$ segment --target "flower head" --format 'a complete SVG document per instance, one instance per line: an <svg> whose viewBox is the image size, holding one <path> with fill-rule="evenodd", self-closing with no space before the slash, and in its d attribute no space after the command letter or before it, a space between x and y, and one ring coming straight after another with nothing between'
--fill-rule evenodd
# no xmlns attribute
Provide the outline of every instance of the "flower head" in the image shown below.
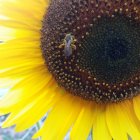
<svg viewBox="0 0 140 140"><path fill-rule="evenodd" d="M0 9L1 18L0 23L3 27L0 35L2 42L0 45L0 76L1 88L6 87L11 89L0 102L0 113L11 113L4 124L5 127L16 124L16 130L19 131L29 128L39 120L44 115L48 112L48 116L43 126L34 137L41 136L43 140L59 140L63 139L67 132L70 131L70 140L86 140L92 129L92 137L96 140L121 140L127 140L129 135L135 140L140 139L140 113L139 108L140 102L139 100L140 86L140 4L139 0L116 0L118 1L107 0L98 1L92 0L35 0L25 1L18 0L1 0Z"/></svg>

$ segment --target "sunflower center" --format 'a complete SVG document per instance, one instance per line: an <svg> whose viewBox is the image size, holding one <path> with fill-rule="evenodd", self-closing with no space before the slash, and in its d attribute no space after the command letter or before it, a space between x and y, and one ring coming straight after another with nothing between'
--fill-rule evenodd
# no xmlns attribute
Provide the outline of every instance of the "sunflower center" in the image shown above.
<svg viewBox="0 0 140 140"><path fill-rule="evenodd" d="M116 83L117 83L128 80L131 76L138 72L140 68L140 62L139 64L140 58L139 54L140 52L140 30L139 26L135 24L129 19L122 15L116 15L114 18L110 17L103 17L96 22L95 21L93 27L89 29L89 34L86 38L81 41L81 46L78 51L79 55L79 63L78 65L88 71L98 79L98 80L106 82L111 84Z"/></svg>
<svg viewBox="0 0 140 140"><path fill-rule="evenodd" d="M118 61L125 58L126 57L128 52L128 48L126 46L128 45L126 41L125 43L125 40L120 39L116 38L114 38L110 40L109 39L108 44L105 51L107 51L103 54L107 54L105 55L109 57L107 58L113 61Z"/></svg>
<svg viewBox="0 0 140 140"><path fill-rule="evenodd" d="M83 1L76 0L72 0L58 1L52 0L49 8L44 17L42 29L41 48L48 68L60 86L61 86L70 93L74 95L79 96L85 99L103 103L110 102L117 102L131 97L131 98L139 94L140 84L140 14L140 3L137 1L110 1L102 0L104 1L82 0Z"/></svg>

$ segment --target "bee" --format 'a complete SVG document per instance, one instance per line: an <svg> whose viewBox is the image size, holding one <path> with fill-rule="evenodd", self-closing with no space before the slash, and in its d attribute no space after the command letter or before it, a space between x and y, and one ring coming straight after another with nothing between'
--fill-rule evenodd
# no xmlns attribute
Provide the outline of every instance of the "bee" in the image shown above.
<svg viewBox="0 0 140 140"><path fill-rule="evenodd" d="M65 57L70 57L72 55L73 51L73 49L76 50L76 48L75 44L76 40L72 34L71 36L70 32L68 35L67 33L63 41L63 43L58 47L62 48L63 45L64 49L64 53Z"/></svg>

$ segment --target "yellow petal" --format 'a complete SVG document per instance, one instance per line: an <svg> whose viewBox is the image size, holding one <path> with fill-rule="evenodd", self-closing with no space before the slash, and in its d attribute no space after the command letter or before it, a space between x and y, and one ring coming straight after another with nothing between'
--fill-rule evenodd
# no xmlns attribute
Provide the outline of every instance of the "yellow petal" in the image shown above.
<svg viewBox="0 0 140 140"><path fill-rule="evenodd" d="M45 139L51 140L55 140L53 139L59 140L63 140L64 138L64 137L75 121L80 110L81 106L81 101L77 102L76 98L72 97L71 96L66 94L66 95L59 100L59 101L49 114L47 119L43 127L34 137L34 138L39 136L41 135L43 140L47 140ZM53 129L51 129L52 127L53 125ZM72 107L75 106L74 108Z"/></svg>
<svg viewBox="0 0 140 140"><path fill-rule="evenodd" d="M92 128L93 123L93 119L94 119L96 114L94 114L94 109L96 109L92 103L93 102L85 102L85 104L83 105L81 110L73 127L72 128L71 134L70 135L70 139L73 140L85 140L87 139Z"/></svg>
<svg viewBox="0 0 140 140"><path fill-rule="evenodd" d="M96 140L105 140L103 139L108 140L112 140L112 137L110 133L109 132L106 121L106 115L105 117L106 112L106 108L104 106L100 105L99 104L96 110L97 117L96 118L95 123L93 127L93 133L92 131L93 137L93 139Z"/></svg>
<svg viewBox="0 0 140 140"><path fill-rule="evenodd" d="M133 99L134 110L136 115L139 120L140 120L140 107L139 109L140 105L140 96L136 97Z"/></svg>
<svg viewBox="0 0 140 140"><path fill-rule="evenodd" d="M109 131L114 140L128 140L128 138L126 133L122 128L122 124L123 126L122 122L119 121L119 117L123 117L120 115L116 114L116 105L118 104L109 104L108 106L107 104L106 115L106 120Z"/></svg>
<svg viewBox="0 0 140 140"><path fill-rule="evenodd" d="M39 71L39 74L38 71L31 74L22 80L13 87L10 91L10 93L5 96L0 102L0 108L6 108L11 106L15 104L21 100L24 100L32 97L33 96L34 96L43 88L49 83L52 78L53 77L49 74L47 75L46 71L42 70L44 71ZM25 88L22 88L23 87Z"/></svg>

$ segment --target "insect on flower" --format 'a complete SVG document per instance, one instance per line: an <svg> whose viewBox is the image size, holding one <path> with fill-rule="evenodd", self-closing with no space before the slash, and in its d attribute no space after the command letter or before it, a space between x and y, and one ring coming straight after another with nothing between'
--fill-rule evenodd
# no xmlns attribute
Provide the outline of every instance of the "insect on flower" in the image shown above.
<svg viewBox="0 0 140 140"><path fill-rule="evenodd" d="M74 36L69 33L68 35L67 33L63 41L63 43L59 46L60 48L64 47L64 53L65 57L70 57L72 55L73 51L73 49L76 50L76 48L75 44L76 40Z"/></svg>

